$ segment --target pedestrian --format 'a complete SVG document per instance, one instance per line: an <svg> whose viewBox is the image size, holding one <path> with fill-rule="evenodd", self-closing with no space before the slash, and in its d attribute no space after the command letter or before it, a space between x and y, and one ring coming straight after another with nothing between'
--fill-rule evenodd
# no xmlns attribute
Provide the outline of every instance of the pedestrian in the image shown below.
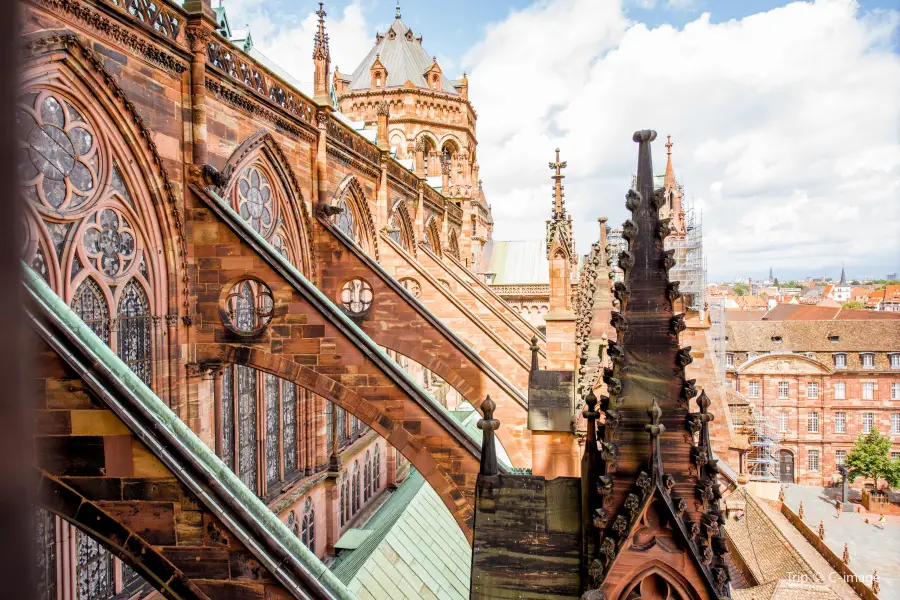
<svg viewBox="0 0 900 600"><path fill-rule="evenodd" d="M842 503L837 501L836 506L836 511L835 518L838 519L840 518L842 510Z"/></svg>
<svg viewBox="0 0 900 600"><path fill-rule="evenodd" d="M879 528L883 530L885 527L886 519L884 515L885 514L881 514L879 520Z"/></svg>

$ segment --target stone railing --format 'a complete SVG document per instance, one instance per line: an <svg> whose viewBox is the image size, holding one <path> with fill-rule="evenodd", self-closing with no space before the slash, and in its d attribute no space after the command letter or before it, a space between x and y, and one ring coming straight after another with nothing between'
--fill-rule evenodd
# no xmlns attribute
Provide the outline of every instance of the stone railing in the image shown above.
<svg viewBox="0 0 900 600"><path fill-rule="evenodd" d="M207 51L209 64L243 86L266 98L296 118L310 125L315 126L316 107L311 101L292 90L288 84L232 46L217 34L209 43Z"/></svg>
<svg viewBox="0 0 900 600"><path fill-rule="evenodd" d="M463 217L463 213L462 209L453 202L448 200L445 204L449 221L457 225L458 226L462 226Z"/></svg>
<svg viewBox="0 0 900 600"><path fill-rule="evenodd" d="M145 28L153 31L183 48L187 48L186 37L186 16L182 8L166 0L102 0L103 3L116 8L121 12L130 16Z"/></svg>
<svg viewBox="0 0 900 600"><path fill-rule="evenodd" d="M379 166L379 151L377 147L362 136L346 127L335 118L330 116L327 126L327 132L329 140L361 157L372 165Z"/></svg>
<svg viewBox="0 0 900 600"><path fill-rule="evenodd" d="M388 175L395 180L411 189L413 191L417 190L418 184L418 179L413 173L393 159L388 161Z"/></svg>
<svg viewBox="0 0 900 600"><path fill-rule="evenodd" d="M426 185L424 189L424 202L432 211L439 214L443 214L447 205L449 204L444 197L433 188Z"/></svg>

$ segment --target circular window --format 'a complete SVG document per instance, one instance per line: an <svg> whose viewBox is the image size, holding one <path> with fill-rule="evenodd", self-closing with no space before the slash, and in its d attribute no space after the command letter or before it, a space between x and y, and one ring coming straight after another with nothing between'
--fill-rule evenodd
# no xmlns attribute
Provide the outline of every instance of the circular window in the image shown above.
<svg viewBox="0 0 900 600"><path fill-rule="evenodd" d="M416 298L420 298L421 294L421 287L419 283L415 279L411 278L401 278L400 282L406 290Z"/></svg>
<svg viewBox="0 0 900 600"><path fill-rule="evenodd" d="M367 313L372 306L374 295L371 285L363 279L355 278L344 283L340 292L340 303L346 313L352 316L361 316Z"/></svg>
<svg viewBox="0 0 900 600"><path fill-rule="evenodd" d="M272 319L274 312L274 299L270 288L261 280L248 278L240 280L231 287L227 289L220 308L220 314L224 323L231 331L240 335L255 335L261 332Z"/></svg>

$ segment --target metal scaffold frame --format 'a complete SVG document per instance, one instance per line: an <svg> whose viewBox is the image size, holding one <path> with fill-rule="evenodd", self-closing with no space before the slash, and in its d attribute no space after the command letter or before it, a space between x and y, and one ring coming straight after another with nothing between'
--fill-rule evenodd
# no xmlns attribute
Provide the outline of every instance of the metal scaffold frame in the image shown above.
<svg viewBox="0 0 900 600"><path fill-rule="evenodd" d="M674 250L675 264L670 271L670 280L680 281L680 289L686 308L691 311L697 312L701 319L705 318L706 304L706 259L703 252L702 227L702 213L694 208L693 201L686 201L684 213L685 233L669 235L666 239L665 246L667 250Z"/></svg>
<svg viewBox="0 0 900 600"><path fill-rule="evenodd" d="M778 462L779 438L772 414L764 406L754 410L751 426L752 430L749 437L749 447L747 461L749 475L752 481L779 481Z"/></svg>

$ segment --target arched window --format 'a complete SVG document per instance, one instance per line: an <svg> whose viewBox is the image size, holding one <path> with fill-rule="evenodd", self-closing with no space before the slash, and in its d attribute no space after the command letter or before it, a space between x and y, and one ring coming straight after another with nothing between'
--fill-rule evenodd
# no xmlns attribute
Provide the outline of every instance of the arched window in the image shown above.
<svg viewBox="0 0 900 600"><path fill-rule="evenodd" d="M352 514L356 514L359 510L361 505L360 500L360 474L359 461L355 460L353 467L353 471L351 483L352 491Z"/></svg>
<svg viewBox="0 0 900 600"><path fill-rule="evenodd" d="M348 476L346 470L342 476L340 499L340 516L341 528L349 521L350 506L349 505L350 501L349 496Z"/></svg>
<svg viewBox="0 0 900 600"><path fill-rule="evenodd" d="M302 524L302 541L310 550L315 551L315 516L314 509L311 498L307 498L304 507L304 514Z"/></svg>
<svg viewBox="0 0 900 600"><path fill-rule="evenodd" d="M339 407L335 407L337 414L337 420L336 427L338 434L338 441L339 445L343 445L348 441L347 434L345 427L345 411Z"/></svg>
<svg viewBox="0 0 900 600"><path fill-rule="evenodd" d="M358 224L349 202L342 196L335 204L337 207L342 209L342 212L334 215L332 219L337 229L352 239L355 243L360 244L361 240L361 236Z"/></svg>
<svg viewBox="0 0 900 600"><path fill-rule="evenodd" d="M333 434L332 427L334 416L335 407L330 401L326 401L325 408L326 436L326 454L331 454L333 443Z"/></svg>
<svg viewBox="0 0 900 600"><path fill-rule="evenodd" d="M297 471L298 467L297 455L298 441L297 414L297 396L295 383L282 381L283 453L283 460L284 476L287 477Z"/></svg>
<svg viewBox="0 0 900 600"><path fill-rule="evenodd" d="M110 328L108 305L98 284L93 279L89 278L83 281L76 291L72 301L71 308L100 339L108 344Z"/></svg>
<svg viewBox="0 0 900 600"><path fill-rule="evenodd" d="M287 528L291 531L293 535L299 537L298 524L295 514L292 510L288 515L287 524Z"/></svg>
<svg viewBox="0 0 900 600"><path fill-rule="evenodd" d="M151 374L151 317L149 309L149 302L141 284L132 278L126 285L119 301L117 313L117 329L118 355L146 384L150 386Z"/></svg>
<svg viewBox="0 0 900 600"><path fill-rule="evenodd" d="M280 383L279 378L269 374L264 374L265 387L264 408L265 422L264 426L265 432L265 464L266 482L269 486L279 480L279 449L280 409L279 405Z"/></svg>
<svg viewBox="0 0 900 600"><path fill-rule="evenodd" d="M373 492L380 490L380 475L381 471L380 460L380 446L376 445L374 449L373 468L373 479L372 483L373 487Z"/></svg>
<svg viewBox="0 0 900 600"><path fill-rule="evenodd" d="M364 467L363 499L364 502L368 502L370 497L371 485L371 453L367 449L366 453Z"/></svg>
<svg viewBox="0 0 900 600"><path fill-rule="evenodd" d="M256 491L257 487L257 378L255 370L243 365L236 365L236 378L238 416L237 423L238 474L243 483L250 489Z"/></svg>
<svg viewBox="0 0 900 600"><path fill-rule="evenodd" d="M115 578L113 557L106 549L88 535L76 529L77 575L77 597L81 599L100 600L115 597Z"/></svg>

